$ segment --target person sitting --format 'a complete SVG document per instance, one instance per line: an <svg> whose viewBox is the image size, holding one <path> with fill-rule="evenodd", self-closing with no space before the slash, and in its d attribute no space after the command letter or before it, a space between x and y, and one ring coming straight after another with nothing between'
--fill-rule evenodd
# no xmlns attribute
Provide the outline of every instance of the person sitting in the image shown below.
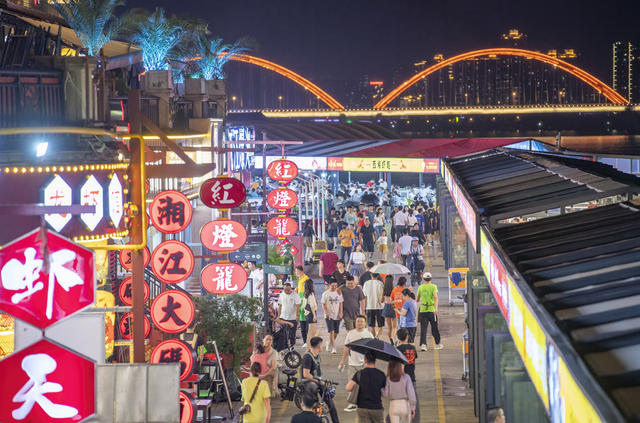
<svg viewBox="0 0 640 423"><path fill-rule="evenodd" d="M313 382L309 382L305 384L305 390L302 396L301 407L303 411L300 413L292 417L291 423L322 423L322 419L313 413L313 409L317 402L318 396L318 386Z"/></svg>

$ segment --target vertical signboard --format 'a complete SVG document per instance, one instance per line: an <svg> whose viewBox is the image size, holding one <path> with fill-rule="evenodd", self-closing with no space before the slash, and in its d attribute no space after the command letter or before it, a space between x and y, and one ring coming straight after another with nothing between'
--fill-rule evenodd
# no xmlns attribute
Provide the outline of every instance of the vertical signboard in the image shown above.
<svg viewBox="0 0 640 423"><path fill-rule="evenodd" d="M449 168L443 162L443 168L445 183L450 192L451 196L460 216L475 251L477 251L477 224L476 215L471 205L455 182Z"/></svg>
<svg viewBox="0 0 640 423"><path fill-rule="evenodd" d="M489 241L484 228L481 231L481 266L489 282L490 287L495 297L502 314L509 323L510 319L509 310L509 299L508 284L507 280L508 276L502 263L497 256Z"/></svg>

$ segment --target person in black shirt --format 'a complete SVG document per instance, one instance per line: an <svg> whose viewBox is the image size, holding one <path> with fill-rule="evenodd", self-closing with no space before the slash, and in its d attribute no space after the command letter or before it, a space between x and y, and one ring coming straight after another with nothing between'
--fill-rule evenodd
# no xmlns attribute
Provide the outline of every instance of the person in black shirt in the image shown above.
<svg viewBox="0 0 640 423"><path fill-rule="evenodd" d="M384 411L382 403L382 395L381 391L386 385L386 377L384 373L375 367L376 358L374 352L368 351L364 356L365 368L357 372L347 384L346 389L349 392L354 389L356 383L359 385L359 389L357 401L358 408L357 413L359 423L383 423L384 417Z"/></svg>
<svg viewBox="0 0 640 423"><path fill-rule="evenodd" d="M399 342L399 345L397 345L397 349L404 354L409 364L404 365L404 372L409 375L413 383L417 382L416 381L415 376L415 362L418 355L417 351L414 345L408 343L408 330L405 328L401 328L397 331L396 336Z"/></svg>
<svg viewBox="0 0 640 423"><path fill-rule="evenodd" d="M301 370L301 383L303 383L305 379L315 383L319 386L322 392L321 395L324 395L324 384L322 381L322 373L320 355L322 348L323 339L320 337L312 337L309 342L309 350L304 355L302 359ZM326 399L326 403L329 408L331 418L333 423L339 423L339 419L333 399Z"/></svg>
<svg viewBox="0 0 640 423"><path fill-rule="evenodd" d="M317 401L317 395L318 388L316 384L310 381L305 388L305 392L302 397L301 406L303 411L300 413L292 417L291 423L322 423L321 419L312 412L313 408Z"/></svg>
<svg viewBox="0 0 640 423"><path fill-rule="evenodd" d="M362 248L365 254L366 259L370 259L373 253L376 239L376 234L375 230L370 221L369 218L365 218L365 223L360 229L360 241L362 244Z"/></svg>

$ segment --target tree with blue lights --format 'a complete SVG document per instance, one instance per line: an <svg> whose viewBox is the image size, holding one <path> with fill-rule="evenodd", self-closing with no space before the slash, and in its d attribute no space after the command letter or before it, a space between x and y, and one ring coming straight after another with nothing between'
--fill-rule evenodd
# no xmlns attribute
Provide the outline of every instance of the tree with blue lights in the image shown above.
<svg viewBox="0 0 640 423"><path fill-rule="evenodd" d="M168 59L171 52L181 40L181 32L182 28L169 20L165 16L164 10L160 8L156 8L155 12L136 23L134 27L135 31L131 38L132 42L142 49L144 67L146 71L157 70L166 70L169 68L168 63Z"/></svg>
<svg viewBox="0 0 640 423"><path fill-rule="evenodd" d="M230 44L225 44L221 38L211 40L203 36L198 39L197 47L199 59L198 66L204 79L208 80L219 79L224 79L225 77L223 70L224 65L235 55L240 54L248 49L242 47L240 41Z"/></svg>
<svg viewBox="0 0 640 423"><path fill-rule="evenodd" d="M126 19L114 16L114 10L119 6L125 4L120 0L67 0L64 2L54 2L51 5L62 17L75 32L79 39L88 56L97 56L104 45L113 39L120 31Z"/></svg>

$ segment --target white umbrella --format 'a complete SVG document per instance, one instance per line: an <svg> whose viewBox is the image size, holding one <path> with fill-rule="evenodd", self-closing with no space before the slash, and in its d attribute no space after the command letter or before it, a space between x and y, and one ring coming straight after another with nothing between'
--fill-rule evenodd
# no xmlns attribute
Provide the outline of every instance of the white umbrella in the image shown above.
<svg viewBox="0 0 640 423"><path fill-rule="evenodd" d="M397 275L410 274L410 270L402 264L392 263L385 263L374 266L371 270L372 273L378 273L388 275Z"/></svg>

